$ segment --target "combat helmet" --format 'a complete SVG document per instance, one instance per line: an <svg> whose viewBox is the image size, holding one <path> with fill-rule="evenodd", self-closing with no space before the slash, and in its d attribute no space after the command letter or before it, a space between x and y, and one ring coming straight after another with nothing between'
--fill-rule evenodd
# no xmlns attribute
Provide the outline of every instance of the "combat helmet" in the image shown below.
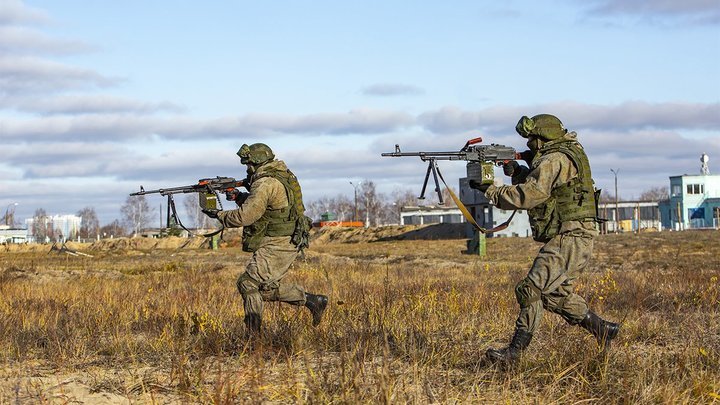
<svg viewBox="0 0 720 405"><path fill-rule="evenodd" d="M522 137L527 138L530 136L536 136L545 140L548 141L560 138L567 133L567 131L560 120L556 116L548 114L539 114L529 118L526 116L521 117L516 126L516 130Z"/></svg>
<svg viewBox="0 0 720 405"><path fill-rule="evenodd" d="M270 147L262 143L255 143L250 145L243 144L237 153L237 154L241 159L241 164L252 164L259 165L267 162L273 160L275 156Z"/></svg>

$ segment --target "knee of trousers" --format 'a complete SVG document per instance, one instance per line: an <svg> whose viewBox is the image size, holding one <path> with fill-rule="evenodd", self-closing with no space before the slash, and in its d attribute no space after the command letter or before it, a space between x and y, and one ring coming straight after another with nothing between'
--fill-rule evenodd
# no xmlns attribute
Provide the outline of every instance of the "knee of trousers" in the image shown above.
<svg viewBox="0 0 720 405"><path fill-rule="evenodd" d="M238 290L242 296L244 296L255 293L259 293L259 284L253 279L249 276L247 272L243 272L238 278L236 285Z"/></svg>
<svg viewBox="0 0 720 405"><path fill-rule="evenodd" d="M574 293L570 293L570 294L559 298L544 296L542 298L544 308L563 317L569 324L574 325L578 324L584 318L587 311L587 305L582 301L583 305L572 305L574 304L565 305L569 303L577 303L577 299L579 296Z"/></svg>
<svg viewBox="0 0 720 405"><path fill-rule="evenodd" d="M530 306L541 299L541 290L535 286L533 282L530 279L526 278L517 283L515 287L515 293L517 301L521 308L526 308Z"/></svg>

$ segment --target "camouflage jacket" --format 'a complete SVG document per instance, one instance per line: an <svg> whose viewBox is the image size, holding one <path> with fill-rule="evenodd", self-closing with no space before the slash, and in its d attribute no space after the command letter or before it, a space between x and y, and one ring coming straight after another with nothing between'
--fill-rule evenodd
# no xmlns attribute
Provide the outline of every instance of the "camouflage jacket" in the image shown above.
<svg viewBox="0 0 720 405"><path fill-rule="evenodd" d="M225 211L221 211L218 215L219 220L225 227L241 227L250 225L260 219L267 209L280 209L288 207L289 203L285 188L280 181L271 177L260 177L251 185L250 194L237 209ZM263 170L271 168L278 170L287 170L287 167L283 161L276 160L263 165L258 169L260 174Z"/></svg>
<svg viewBox="0 0 720 405"><path fill-rule="evenodd" d="M501 209L512 210L526 210L531 209L541 204L550 198L553 189L578 176L578 172L572 161L562 152L553 152L537 157L538 161L533 163L534 169L529 170L525 179L519 179L520 183L514 185L490 186L485 194L489 200ZM582 236L594 236L598 235L595 222L571 221L562 222L560 233L566 233L570 232ZM576 133L571 132L566 135L569 139L576 139Z"/></svg>

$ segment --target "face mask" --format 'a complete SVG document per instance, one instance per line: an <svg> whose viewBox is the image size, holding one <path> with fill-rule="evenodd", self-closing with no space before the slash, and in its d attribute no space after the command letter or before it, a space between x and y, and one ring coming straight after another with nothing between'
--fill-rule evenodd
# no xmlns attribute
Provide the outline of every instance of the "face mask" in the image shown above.
<svg viewBox="0 0 720 405"><path fill-rule="evenodd" d="M534 136L530 136L526 144L531 151L537 151L542 147L543 143L543 141L539 138Z"/></svg>

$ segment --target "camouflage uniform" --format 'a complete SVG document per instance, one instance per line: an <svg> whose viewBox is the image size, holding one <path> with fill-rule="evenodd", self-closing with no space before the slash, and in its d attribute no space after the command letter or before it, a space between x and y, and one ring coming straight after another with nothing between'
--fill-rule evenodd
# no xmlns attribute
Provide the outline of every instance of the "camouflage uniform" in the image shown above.
<svg viewBox="0 0 720 405"><path fill-rule="evenodd" d="M531 282L530 290L536 290L540 295L532 297L529 306L522 308L515 326L530 333L535 331L542 317L543 308L558 314L571 324L578 324L587 313L588 307L584 299L573 292L577 277L581 275L591 258L594 238L598 233L594 221L575 221L562 222L560 232L542 247L523 283ZM556 152L540 156L537 162L533 162L534 169L528 173L523 182L514 186L490 186L486 193L487 198L503 210L530 209L546 201L550 196L553 189L577 176L578 171L568 157L562 153ZM576 133L568 133L565 138L573 141Z"/></svg>
<svg viewBox="0 0 720 405"><path fill-rule="evenodd" d="M251 260L237 281L237 287L244 300L245 323L249 332L260 332L264 301L279 301L298 306L305 306L311 311L314 326L319 324L328 302L327 296L307 293L301 286L283 281L292 263L309 242L310 219L304 216L304 207L299 183L283 161L275 160L272 151L266 144L243 145L238 152L242 163L248 165L248 177L247 182L250 193L229 194L238 203L238 208L230 211L202 211L218 220L226 227L243 227L243 250L253 253Z"/></svg>
<svg viewBox="0 0 720 405"><path fill-rule="evenodd" d="M546 114L540 114L531 118L522 117L516 127L517 132L528 140L529 151L527 156L532 156L530 168L522 167L515 162L509 162L504 167L506 174L512 175L512 185L499 187L471 182L471 186L484 192L488 199L501 209L527 209L535 240L545 243L539 252L527 276L516 285L515 292L521 310L516 321L515 333L508 347L503 349L489 349L485 354L490 361L515 361L529 344L545 309L558 314L570 324L580 326L595 336L599 344L606 349L619 332L620 325L604 320L591 311L583 298L573 292L576 281L587 266L592 255L593 241L597 234L597 192L593 184L589 162L574 132L568 132L557 117Z"/></svg>
<svg viewBox="0 0 720 405"><path fill-rule="evenodd" d="M297 247L291 243L291 236L264 236L260 243L245 271L237 280L237 286L244 300L245 315L254 314L261 316L264 308L263 301L279 301L300 306L305 305L305 292L303 287L295 284L282 282L293 262L299 254ZM270 177L259 177L263 172L270 169L287 170L286 164L278 159L260 167L255 175L260 178L256 181L252 182L251 191L246 200L235 210L219 212L218 219L225 227L241 227L255 223L269 209L280 209L288 207L289 203L284 186L277 179Z"/></svg>

